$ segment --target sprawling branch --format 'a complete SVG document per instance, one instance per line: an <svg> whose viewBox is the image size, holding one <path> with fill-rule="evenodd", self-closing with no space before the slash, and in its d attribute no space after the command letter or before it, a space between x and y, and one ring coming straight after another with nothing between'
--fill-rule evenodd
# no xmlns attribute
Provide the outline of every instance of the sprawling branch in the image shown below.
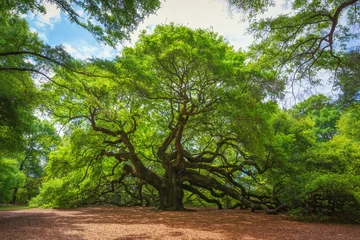
<svg viewBox="0 0 360 240"><path fill-rule="evenodd" d="M342 62L342 58L338 52L342 50L348 51L344 44L352 35L356 36L360 33L352 31L343 31L339 26L342 16L348 14L353 14L349 8L358 5L359 0L344 0L338 3L333 1L328 3L322 2L310 1L302 3L302 6L297 6L296 11L294 15L281 15L273 19L265 19L252 25L251 30L262 42L258 46L258 50L271 58L271 61L277 62L276 67L278 74L289 75L294 95L294 84L301 84L301 79L307 78L310 85L317 84L318 77L313 81L319 67L327 70L332 69L335 77ZM344 26L346 30L349 26ZM291 69L291 75L288 73Z"/></svg>
<svg viewBox="0 0 360 240"><path fill-rule="evenodd" d="M359 1L357 0L347 0L339 5L336 9L331 19L332 19L332 25L330 30L328 39L330 47L330 51L333 56L333 43L334 33L338 23L340 15L344 9L351 5L352 5Z"/></svg>
<svg viewBox="0 0 360 240"><path fill-rule="evenodd" d="M89 119L93 130L96 131L101 132L108 135L115 137L119 137L123 132L122 130L114 131L111 130L97 125L96 123L95 116L96 118L97 109L95 108L91 109L90 107L89 109L90 117Z"/></svg>
<svg viewBox="0 0 360 240"><path fill-rule="evenodd" d="M209 203L212 203L217 205L218 207L218 209L222 209L222 205L219 200L209 198L205 195L202 193L197 189L189 185L184 184L183 183L181 187L183 188L183 189L188 191L197 195L204 200Z"/></svg>
<svg viewBox="0 0 360 240"><path fill-rule="evenodd" d="M222 192L227 195L244 204L244 205L253 209L262 209L267 207L260 204L256 204L251 201L244 196L234 188L228 186L220 183L216 179L209 176L204 176L194 171L190 170L189 170L185 176L183 177L183 181L188 181L191 185L199 187L210 190L215 189Z"/></svg>

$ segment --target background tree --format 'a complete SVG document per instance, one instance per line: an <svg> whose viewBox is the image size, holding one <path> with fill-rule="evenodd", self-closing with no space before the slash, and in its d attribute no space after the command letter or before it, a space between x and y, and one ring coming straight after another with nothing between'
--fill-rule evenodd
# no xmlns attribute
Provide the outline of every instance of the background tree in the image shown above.
<svg viewBox="0 0 360 240"><path fill-rule="evenodd" d="M349 107L348 107L342 115L340 119L337 124L337 126L341 134L354 141L359 141L360 139L360 132L358 127L360 124L359 120L360 108L359 103L356 103Z"/></svg>
<svg viewBox="0 0 360 240"><path fill-rule="evenodd" d="M331 100L331 98L325 96L320 94L321 95L314 95L302 102L294 106L292 113L299 118L303 118L307 116L315 123L313 130L319 141L326 141L332 139L335 135L337 131L336 124L339 119L341 114L339 107L337 103Z"/></svg>
<svg viewBox="0 0 360 240"><path fill-rule="evenodd" d="M53 1L43 0L11 0L7 1L2 1L0 8L0 15L6 18L25 13L46 14L46 4L49 3L54 4L60 9L62 13L66 14L69 20L86 29L98 40L114 46L129 36L130 33L135 30L136 26L147 16L155 12L160 7L160 0L143 0L111 1L107 0L97 1L88 0L84 1L70 0L57 0ZM85 16L80 16L78 10L82 10L85 14Z"/></svg>
<svg viewBox="0 0 360 240"><path fill-rule="evenodd" d="M26 21L19 16L25 13L37 13L42 14L46 13L45 4L49 3L54 4L64 13L68 16L71 21L88 30L100 41L113 46L125 39L135 28L142 19L156 10L159 6L159 0L145 1L140 0L126 1L75 1L61 0L57 1L29 0L11 0L9 1L2 1L0 5L0 31L2 32L0 40L1 49L0 52L0 75L6 77L7 72L15 72L15 74L21 74L26 72L38 81L42 79L49 81L51 76L55 69L61 66L63 71L77 72L81 66L60 46L53 47L43 43L36 34L30 32ZM80 17L77 11L75 11L80 9L85 12L86 17ZM98 60L100 66L105 62ZM91 74L83 72L81 74Z"/></svg>
<svg viewBox="0 0 360 240"><path fill-rule="evenodd" d="M348 51L352 50L356 51L353 40L360 36L357 26L359 22L358 14L360 3L358 0L329 1L301 0L287 2L287 6L291 8L292 12L288 14L284 14L273 18L257 19L256 15L265 11L271 6L275 6L275 1L264 1L230 0L229 3L231 7L246 13L250 16L251 26L249 30L258 42L253 44L252 48L257 58L266 58L268 63L276 66L280 75L289 76L293 84L299 84L300 79L308 79L310 84L318 84L322 79L319 75L319 70L330 70L336 73L338 69L343 63ZM333 83L337 83L337 75Z"/></svg>
<svg viewBox="0 0 360 240"><path fill-rule="evenodd" d="M270 184L269 188L274 187L272 193L279 202L287 202L292 212L298 215L307 216L323 217L336 216L347 220L358 221L360 211L358 186L359 182L358 174L359 166L359 146L355 136L351 134L347 135L347 129L357 129L357 121L348 121L348 116L357 112L356 108L348 109L340 116L339 106L337 109L338 113L321 117L321 111L331 108L331 112L336 111L335 104L321 95L312 97L296 106L290 111L284 112L279 115L280 119L274 120L275 134L275 139L270 146L271 151L278 163L266 173L267 180ZM331 124L336 119L336 125ZM337 116L334 120L331 116ZM326 133L324 138L323 133Z"/></svg>
<svg viewBox="0 0 360 240"><path fill-rule="evenodd" d="M49 151L54 149L55 143L57 136L54 129L50 123L36 119L31 118L27 119L29 127L26 131L19 133L21 138L18 142L12 141L12 144L17 144L15 149L9 149L0 153L0 168L2 176L0 182L2 194L0 200L2 202L15 204L16 203L26 203L33 197L37 195L41 184L41 180L43 173L43 169L46 164Z"/></svg>
<svg viewBox="0 0 360 240"><path fill-rule="evenodd" d="M13 187L12 204L19 203L26 203L33 197L39 193L39 188L41 185L41 179L43 175L44 168L47 163L47 159L50 152L55 149L56 144L58 137L54 128L50 122L45 121L41 121L38 119L34 119L31 125L31 130L26 132L24 137L25 143L25 150L15 156L18 163L18 170L25 175L26 179L25 183L19 183ZM20 198L17 196L20 195Z"/></svg>
<svg viewBox="0 0 360 240"><path fill-rule="evenodd" d="M22 184L25 182L25 178L24 174L19 171L17 161L14 159L2 156L0 156L0 203L5 204L3 203L8 203L11 201L12 193L11 189L18 184Z"/></svg>
<svg viewBox="0 0 360 240"><path fill-rule="evenodd" d="M351 51L347 53L344 63L341 68L339 74L339 80L338 85L343 93L340 96L340 100L343 105L347 106L352 103L360 101L360 74L359 70L360 54L357 50Z"/></svg>
<svg viewBox="0 0 360 240"><path fill-rule="evenodd" d="M32 115L37 102L36 97L36 93L37 91L29 74L25 72L2 72L0 75L0 151L1 155L10 156L13 152L22 151L24 146L23 137L23 133L28 131L31 125Z"/></svg>

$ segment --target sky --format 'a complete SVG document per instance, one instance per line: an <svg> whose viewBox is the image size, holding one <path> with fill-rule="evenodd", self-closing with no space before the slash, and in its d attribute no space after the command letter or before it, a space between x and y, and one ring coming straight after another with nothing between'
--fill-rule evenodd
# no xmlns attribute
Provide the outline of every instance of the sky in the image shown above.
<svg viewBox="0 0 360 240"><path fill-rule="evenodd" d="M241 13L237 12L230 13L227 5L226 0L167 0L162 2L160 8L155 14L148 17L140 24L135 32L131 36L131 40L124 43L125 46L130 46L134 44L138 38L139 33L143 30L150 32L157 24L167 24L172 22L176 24L184 25L194 29L198 28L211 29L216 32L225 37L227 41L237 49L241 48L245 50L253 41L253 37L245 32L249 23L243 21L244 17ZM115 49L111 47L97 42L93 36L88 32L74 23L71 23L63 13L54 5L46 4L46 15L36 15L30 14L25 17L29 23L31 31L36 32L41 39L46 43L53 46L62 44L68 53L78 59L85 59L94 57L111 59L120 54L123 46L119 46ZM269 11L260 17L276 16L279 14L284 14L290 11L284 0L277 0L277 5L269 9ZM305 95L311 95L315 93L331 93L331 87L327 86L321 86L323 87L313 88L312 92ZM79 11L80 16L85 13Z"/></svg>
<svg viewBox="0 0 360 240"><path fill-rule="evenodd" d="M250 35L246 34L247 23L242 21L243 17L241 13L230 13L225 0L167 0L162 2L161 6L157 13L146 18L139 26L137 30L131 36L131 41L125 42L125 45L133 45L136 41L141 30L151 31L157 24L167 24L172 22L176 24L184 25L194 29L199 28L212 29L216 32L225 37L229 43L237 49L241 48L244 49L252 43L253 39ZM84 29L75 24L68 21L66 16L54 5L46 4L46 15L35 15L31 14L26 16L32 32L37 32L39 37L48 44L53 46L62 44L68 52L76 58L81 59L85 59L94 56L102 58L111 58L117 55L121 52L122 46L120 46L116 49L98 43L91 34ZM280 3L277 7L271 8L267 15L275 15L286 12L286 6ZM80 16L85 13L79 11Z"/></svg>

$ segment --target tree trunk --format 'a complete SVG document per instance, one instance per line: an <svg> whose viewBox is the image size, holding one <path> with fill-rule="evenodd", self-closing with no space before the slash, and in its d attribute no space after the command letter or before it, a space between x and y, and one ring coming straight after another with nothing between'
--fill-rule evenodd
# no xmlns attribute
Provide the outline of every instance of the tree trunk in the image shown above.
<svg viewBox="0 0 360 240"><path fill-rule="evenodd" d="M16 204L17 194L18 190L17 186L15 189L14 187L12 198L11 204Z"/></svg>
<svg viewBox="0 0 360 240"><path fill-rule="evenodd" d="M164 178L163 179L160 192L159 191L160 196L159 209L164 210L177 211L181 210L185 210L184 206L183 205L183 199L184 195L183 190L181 187L181 183L178 172L175 170L171 170L166 173Z"/></svg>

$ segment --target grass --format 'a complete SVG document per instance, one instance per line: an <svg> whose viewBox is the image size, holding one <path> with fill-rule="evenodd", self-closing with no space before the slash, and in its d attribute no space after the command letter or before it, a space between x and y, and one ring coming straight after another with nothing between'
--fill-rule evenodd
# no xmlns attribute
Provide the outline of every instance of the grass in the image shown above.
<svg viewBox="0 0 360 240"><path fill-rule="evenodd" d="M8 204L10 205L0 205L0 211L7 211L20 210L28 209L32 208L26 205L14 205Z"/></svg>

